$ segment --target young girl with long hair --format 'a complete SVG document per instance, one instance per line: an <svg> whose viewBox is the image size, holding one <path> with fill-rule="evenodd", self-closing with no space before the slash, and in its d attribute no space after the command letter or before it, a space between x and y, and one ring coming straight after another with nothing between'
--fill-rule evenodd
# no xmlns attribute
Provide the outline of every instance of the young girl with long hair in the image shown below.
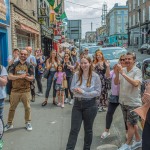
<svg viewBox="0 0 150 150"><path fill-rule="evenodd" d="M81 62L79 72L76 72L73 77L71 87L71 89L74 94L74 101L75 99L74 105L72 109L71 126L70 134L69 137L66 150L74 150L75 148L76 143L78 135L82 122L83 120L85 134L84 141L84 146L83 150L90 150L91 145L93 136L93 126L94 120L96 116L98 107L97 108L96 97L100 96L101 90L101 82L99 77L96 73L91 70L93 70L92 66L92 62L90 58L88 57L83 57L81 60Z"/></svg>
<svg viewBox="0 0 150 150"><path fill-rule="evenodd" d="M67 73L63 72L63 67L60 63L57 68L57 71L54 76L54 79L56 79L56 83L55 88L57 92L58 102L57 106L62 106L60 107L64 108L64 92L65 88L63 86L63 80L67 79L66 78L66 74Z"/></svg>
<svg viewBox="0 0 150 150"><path fill-rule="evenodd" d="M46 69L49 70L49 75L47 81L47 87L45 95L45 100L42 104L42 106L48 105L47 104L48 99L52 84L53 82L53 104L56 105L57 105L57 104L55 100L56 95L55 84L54 75L57 69L58 64L59 62L57 58L57 54L55 50L52 50L51 54L50 55L50 59L49 57L46 61Z"/></svg>

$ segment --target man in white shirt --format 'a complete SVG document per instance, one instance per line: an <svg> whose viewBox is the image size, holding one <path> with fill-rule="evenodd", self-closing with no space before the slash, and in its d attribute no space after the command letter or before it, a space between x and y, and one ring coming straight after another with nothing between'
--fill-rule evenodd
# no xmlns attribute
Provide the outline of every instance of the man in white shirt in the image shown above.
<svg viewBox="0 0 150 150"><path fill-rule="evenodd" d="M138 132L138 128L137 123L139 119L138 115L133 111L136 108L142 105L140 92L142 80L142 73L140 69L136 67L135 63L136 59L136 57L134 53L132 53L128 52L125 57L125 59L126 67L124 68L120 67L122 66L118 64L115 70L115 72L116 76L114 81L116 85L120 84L119 102L120 102L124 118L125 122L127 122L127 129L128 127L127 135L127 139L126 143L121 146L118 150L134 150L140 147L142 147L142 141ZM135 136L135 140L130 147L130 145L129 145L133 139L134 135Z"/></svg>
<svg viewBox="0 0 150 150"><path fill-rule="evenodd" d="M6 97L5 87L7 83L7 77L8 75L6 70L4 66L0 65L0 118L3 118L4 102L4 100Z"/></svg>

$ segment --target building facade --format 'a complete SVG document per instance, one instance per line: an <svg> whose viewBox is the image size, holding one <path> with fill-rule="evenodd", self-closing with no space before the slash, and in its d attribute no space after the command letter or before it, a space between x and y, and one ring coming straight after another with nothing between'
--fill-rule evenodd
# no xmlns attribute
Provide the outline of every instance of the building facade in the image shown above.
<svg viewBox="0 0 150 150"><path fill-rule="evenodd" d="M5 65L3 66L7 66L7 59L9 51L8 49L11 48L7 46L10 45L11 45L9 41L10 34L9 30L10 32L10 1L8 0L0 0L0 7L1 5L0 10L0 64Z"/></svg>
<svg viewBox="0 0 150 150"><path fill-rule="evenodd" d="M85 33L85 41L88 43L95 43L96 41L96 31L89 31Z"/></svg>
<svg viewBox="0 0 150 150"><path fill-rule="evenodd" d="M148 34L147 34L150 28L150 1L148 0L128 0L128 10L129 14L128 19L128 29L129 41L129 45L132 45L140 47L142 44L146 43L150 43L150 40Z"/></svg>
<svg viewBox="0 0 150 150"><path fill-rule="evenodd" d="M41 44L40 25L38 21L37 6L37 1L29 1L15 0L11 0L11 24L12 42L12 46L13 50L15 48L23 49L27 46L31 46L33 49L34 50L38 48L41 48Z"/></svg>
<svg viewBox="0 0 150 150"><path fill-rule="evenodd" d="M106 17L106 28L109 38L108 36L109 44L117 46L122 46L127 43L128 39L127 31L128 15L128 6L119 6L117 2L114 6L109 12Z"/></svg>

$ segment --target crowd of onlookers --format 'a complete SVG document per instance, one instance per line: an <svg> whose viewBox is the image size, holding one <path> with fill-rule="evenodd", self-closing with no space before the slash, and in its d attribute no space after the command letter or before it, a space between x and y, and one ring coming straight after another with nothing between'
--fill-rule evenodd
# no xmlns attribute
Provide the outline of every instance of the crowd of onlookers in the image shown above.
<svg viewBox="0 0 150 150"><path fill-rule="evenodd" d="M96 50L94 59L89 57L88 56L88 47L78 54L75 47L65 48L60 45L58 51L52 50L49 57L44 56L41 49L34 50L34 55L32 49L29 45L25 50L14 49L12 56L8 56L8 65L7 69L0 65L0 117L3 118L4 99L6 98L5 85L7 88L7 93L9 96L10 105L7 123L4 129L6 131L13 128L13 120L17 106L21 100L25 109L25 121L27 130L32 130L31 119L31 112L30 101L35 102L35 95L41 96L45 94L45 99L41 104L43 107L47 105L50 92L52 85L53 95L53 104L64 109L66 103L73 105L71 129L66 150L73 150L75 147L76 141L81 124L83 119L85 132L84 150L90 150L90 146L92 141L92 130L94 119L97 113L97 111L102 112L107 110L106 119L106 127L101 136L102 139L107 138L110 134L109 130L113 119L113 115L117 107L120 105L123 113L126 135L126 143L121 146L118 150L134 150L142 146L143 141L143 150L150 150L150 144L145 140L149 135L146 134L150 128L150 121L146 122L147 127L144 131L144 138L142 142L139 132L137 124L139 120L139 115L133 111L142 105L140 87L142 83L142 73L140 69L135 66L136 57L134 53L128 53L120 56L118 63L114 66L113 70L110 70L110 62L105 59L103 54L100 50ZM147 91L143 99L144 103L149 103L150 96L149 91L149 84L147 84ZM47 84L45 93L43 92L42 78L47 78ZM135 137L135 141L131 144L133 137ZM38 90L39 91L35 92L35 84ZM147 115L150 111L149 109Z"/></svg>

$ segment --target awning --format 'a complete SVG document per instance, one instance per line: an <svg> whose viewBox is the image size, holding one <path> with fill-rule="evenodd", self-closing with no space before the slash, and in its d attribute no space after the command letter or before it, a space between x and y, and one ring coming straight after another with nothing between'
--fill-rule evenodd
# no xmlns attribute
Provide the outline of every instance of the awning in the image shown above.
<svg viewBox="0 0 150 150"><path fill-rule="evenodd" d="M21 24L20 27L21 29L27 31L27 32L31 32L31 33L39 35L39 31L36 30L28 26Z"/></svg>

